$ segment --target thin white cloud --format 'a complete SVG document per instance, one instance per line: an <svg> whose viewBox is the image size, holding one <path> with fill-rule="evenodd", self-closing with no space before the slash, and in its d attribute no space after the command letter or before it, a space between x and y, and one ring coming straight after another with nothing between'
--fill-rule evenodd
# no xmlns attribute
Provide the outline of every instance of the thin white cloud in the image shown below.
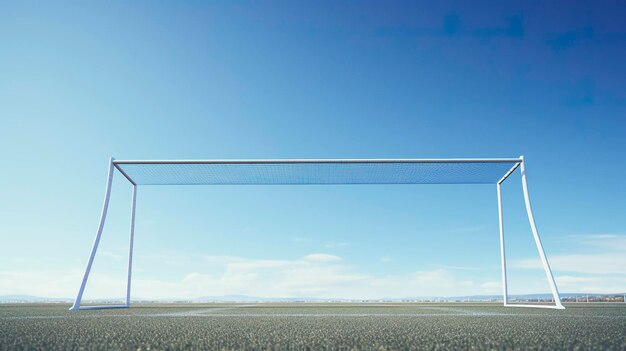
<svg viewBox="0 0 626 351"><path fill-rule="evenodd" d="M572 292L595 293L623 293L626 289L626 277L583 276L565 275L561 275L554 277L557 283L561 292Z"/></svg>
<svg viewBox="0 0 626 351"><path fill-rule="evenodd" d="M133 280L133 295L145 298L190 298L203 296L244 295L264 297L374 298L390 297L395 298L426 296L447 296L481 294L500 294L501 287L497 277L483 278L464 267L444 267L401 274L380 276L365 273L335 255L317 252L293 259L253 259L235 256L199 256L173 253L138 257L138 262L170 260L174 263L165 266L177 269L176 273L168 272L167 276L150 278L138 269ZM624 247L624 235L604 235L582 236L574 238L590 251L549 256L560 290L566 292L614 293L626 290L626 251ZM48 297L74 297L83 272L79 269L55 270L10 270L0 271L0 295L11 294L24 294ZM125 291L125 276L94 272L90 278L87 288L86 298L106 298L122 296ZM545 290L547 281L534 278L522 278L528 281L515 281L524 288L514 293L533 293ZM542 269L538 258L509 261L509 268ZM387 263L392 257L384 256L378 259ZM194 267L186 272L180 272L183 267Z"/></svg>
<svg viewBox="0 0 626 351"><path fill-rule="evenodd" d="M180 275L176 278L151 279L137 273L133 280L133 296L145 298L191 298L205 296L246 295L264 297L297 297L374 299L386 297L399 298L425 296L485 293L474 281L457 279L451 272L443 269L419 271L405 274L386 276L375 276L361 272L356 268L343 262L339 256L316 253L290 260L249 259L231 256L206 256L203 264L195 264L193 271ZM25 294L49 297L72 297L82 276L82 270L58 271L0 271L0 294ZM125 289L125 276L98 273L91 276L87 288L86 298L107 298L123 296Z"/></svg>
<svg viewBox="0 0 626 351"><path fill-rule="evenodd" d="M570 272L590 274L626 274L626 252L624 253L606 253L584 254L558 255L551 255L548 257L552 270L560 272ZM510 268L539 269L543 268L541 262L537 259L523 259L510 262Z"/></svg>
<svg viewBox="0 0 626 351"><path fill-rule="evenodd" d="M486 230L486 226L482 225L480 226L474 226L462 227L451 229L448 231L451 233L461 234L470 233L482 232Z"/></svg>
<svg viewBox="0 0 626 351"><path fill-rule="evenodd" d="M328 242L330 243L326 243L325 246L327 248L340 248L349 246L349 243L345 242Z"/></svg>
<svg viewBox="0 0 626 351"><path fill-rule="evenodd" d="M438 268L449 270L470 271L483 271L491 269L499 269L499 266L483 266L479 267L473 266L438 266Z"/></svg>
<svg viewBox="0 0 626 351"><path fill-rule="evenodd" d="M574 241L584 246L589 247L603 248L603 249L611 251L620 251L626 254L626 235L614 234L594 234L590 235L573 235L568 237L569 240Z"/></svg>
<svg viewBox="0 0 626 351"><path fill-rule="evenodd" d="M592 235L574 235L564 238L563 242L575 245L576 252L565 254L549 255L548 258L560 291L567 292L612 293L626 290L626 235L616 234L594 234ZM542 265L538 258L530 258L526 259L510 261L509 267L524 269L542 269Z"/></svg>
<svg viewBox="0 0 626 351"><path fill-rule="evenodd" d="M110 258L115 261L120 262L118 261L123 261L127 259L127 255L122 254L114 252L108 251L104 251L97 253L100 255Z"/></svg>
<svg viewBox="0 0 626 351"><path fill-rule="evenodd" d="M222 263L223 269L222 274L209 274L194 272L187 274L182 281L182 290L193 296L217 296L233 294L267 297L306 297L329 296L336 287L360 281L369 277L356 271L351 267L340 263L341 258L333 255L317 253L293 260L248 259L237 257L211 256L205 257L210 263Z"/></svg>
<svg viewBox="0 0 626 351"><path fill-rule="evenodd" d="M315 254L310 254L303 257L303 259L308 261L323 262L332 262L339 261L342 259L339 257L334 255L319 253Z"/></svg>
<svg viewBox="0 0 626 351"><path fill-rule="evenodd" d="M243 261L243 259L239 257L235 256L215 255L209 255L202 258L209 263L213 263L224 264L238 262Z"/></svg>
<svg viewBox="0 0 626 351"><path fill-rule="evenodd" d="M573 235L566 238L567 242L578 245L588 252L577 252L568 254L552 255L548 257L553 270L561 272L592 274L622 274L626 275L626 235L610 234L596 234L592 235ZM540 261L534 258L511 261L511 267L518 268L536 269L542 267Z"/></svg>
<svg viewBox="0 0 626 351"><path fill-rule="evenodd" d="M16 294L30 295L55 298L68 298L72 297L77 293L81 279L84 271L78 269L60 270L44 269L46 270L22 270L0 271L0 295L12 295ZM98 274L90 278L85 294L87 298L93 297L97 298L102 297L119 297L125 295L125 283L123 279L109 275Z"/></svg>
<svg viewBox="0 0 626 351"><path fill-rule="evenodd" d="M491 294L501 294L502 292L502 285L500 281L487 281L489 282L482 283L480 286L486 293Z"/></svg>

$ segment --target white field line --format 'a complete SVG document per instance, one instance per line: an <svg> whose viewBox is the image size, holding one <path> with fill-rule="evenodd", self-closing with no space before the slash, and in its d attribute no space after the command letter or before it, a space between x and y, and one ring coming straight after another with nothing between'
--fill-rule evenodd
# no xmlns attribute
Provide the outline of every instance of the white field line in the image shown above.
<svg viewBox="0 0 626 351"><path fill-rule="evenodd" d="M49 319L79 319L102 318L159 318L163 317L174 318L197 317L210 318L263 318L270 317L274 318L291 317L313 317L317 318L324 317L349 317L353 318L358 317L423 317L458 316L466 317L487 316L501 316L498 314L492 314L472 315L464 313L459 314L451 313L245 313L225 314L207 313L204 311L195 312L142 314L138 315L128 314L113 315L109 314L73 315L59 316L22 316L0 317L0 320Z"/></svg>
<svg viewBox="0 0 626 351"><path fill-rule="evenodd" d="M479 316L482 315L507 315L509 314L505 314L496 312L480 312L468 310L466 310L458 308L440 307L432 306L419 306L421 307L417 307L417 309L423 309L441 311L449 311L454 313L449 313L449 315L459 315L459 314Z"/></svg>
<svg viewBox="0 0 626 351"><path fill-rule="evenodd" d="M184 311L165 313L127 314L83 314L79 312L72 312L67 315L55 316L24 316L0 317L0 321L7 320L50 319L72 319L95 318L158 318L162 317L177 318L195 317L210 318L281 318L288 317L323 318L327 317L340 318L394 317L411 317L415 318L426 317L466 317L470 318L477 317L528 317L551 318L578 318L601 319L626 319L626 315L607 316L597 315L564 315L559 313L551 314L520 313L484 312L467 310L460 308L429 306L415 307L416 312L412 313L257 313L245 311L241 313L213 313L250 307L255 305L239 305L237 306L206 308ZM442 311L437 313L419 313L424 310Z"/></svg>
<svg viewBox="0 0 626 351"><path fill-rule="evenodd" d="M202 315L216 311L220 311L237 309L245 307L250 307L250 305L239 305L241 306L223 307L205 308L196 310L177 312L172 313L150 314L144 316L195 316ZM145 315L140 315L143 316Z"/></svg>

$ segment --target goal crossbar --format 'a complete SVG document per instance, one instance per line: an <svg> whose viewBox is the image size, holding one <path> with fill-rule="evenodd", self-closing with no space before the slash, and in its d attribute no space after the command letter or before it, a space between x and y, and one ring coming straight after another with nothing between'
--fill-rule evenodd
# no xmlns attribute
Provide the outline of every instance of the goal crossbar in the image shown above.
<svg viewBox="0 0 626 351"><path fill-rule="evenodd" d="M122 308L130 306L130 300L137 186L142 185L326 185L353 184L495 184L497 189L503 298L504 306L537 307L563 309L557 287L537 230L528 193L524 157L517 158L428 159L304 159L252 160L120 160L110 159L104 201L98 228L77 296L71 310L102 308ZM501 185L518 167L521 171L522 186L527 214L535 243L553 296L554 305L524 305L510 304L508 296ZM81 306L82 298L104 227L115 169L132 184L132 191L129 252L125 305Z"/></svg>

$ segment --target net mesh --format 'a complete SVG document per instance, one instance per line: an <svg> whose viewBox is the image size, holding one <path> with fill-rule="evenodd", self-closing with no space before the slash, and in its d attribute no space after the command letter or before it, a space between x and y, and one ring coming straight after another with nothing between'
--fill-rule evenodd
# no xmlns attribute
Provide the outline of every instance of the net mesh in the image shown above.
<svg viewBox="0 0 626 351"><path fill-rule="evenodd" d="M138 185L247 185L316 184L490 184L497 183L517 162L379 162L349 163L233 163L132 163L116 164L120 169Z"/></svg>

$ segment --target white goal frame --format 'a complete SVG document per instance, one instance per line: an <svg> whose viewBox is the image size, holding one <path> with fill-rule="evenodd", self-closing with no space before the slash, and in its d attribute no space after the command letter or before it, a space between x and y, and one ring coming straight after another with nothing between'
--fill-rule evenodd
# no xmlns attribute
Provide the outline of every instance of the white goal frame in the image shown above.
<svg viewBox="0 0 626 351"><path fill-rule="evenodd" d="M123 161L110 158L104 200L99 222L92 248L77 295L70 310L100 309L107 308L130 308L130 300L133 254L136 201L138 184L119 166L126 164L237 164L331 164L337 163L342 164L357 164L372 163L376 164L393 163L477 163L506 162L515 164L496 182L498 207L503 302L504 306L564 309L560 297L556 283L542 244L536 225L529 196L525 166L524 155L518 158L486 159L360 159L292 160L180 160L176 161L160 160L133 160ZM518 168L520 168L523 193L527 215L534 240L554 301L554 305L536 304L513 304L509 303L506 262L502 197L501 184ZM107 215L113 176L116 168L132 185L128 266L125 305L115 305L81 306L81 302L101 237Z"/></svg>

